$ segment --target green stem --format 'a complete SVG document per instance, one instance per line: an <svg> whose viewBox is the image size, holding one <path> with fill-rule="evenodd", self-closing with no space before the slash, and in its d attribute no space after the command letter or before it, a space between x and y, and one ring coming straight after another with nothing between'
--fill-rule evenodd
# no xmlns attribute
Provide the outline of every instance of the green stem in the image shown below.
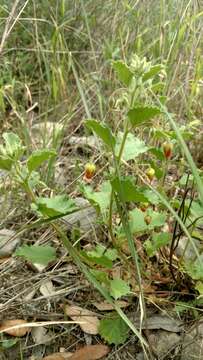
<svg viewBox="0 0 203 360"><path fill-rule="evenodd" d="M165 159L164 166L164 171L162 180L161 184L163 188L164 187L167 173L168 171L168 163L167 159Z"/></svg>
<svg viewBox="0 0 203 360"><path fill-rule="evenodd" d="M77 250L74 248L69 240L62 230L56 224L52 223L52 225L55 230L60 237L65 248L66 248L76 264L79 267L86 277L95 287L103 296L115 309L116 311L121 317L138 338L143 346L148 347L148 345L146 341L125 314L122 310L114 301L107 291L90 272L85 264L80 260L80 256Z"/></svg>
<svg viewBox="0 0 203 360"><path fill-rule="evenodd" d="M113 210L114 192L112 188L110 196L109 216L108 226L109 228L109 232L112 243L114 243L113 225L112 219L113 217ZM121 161L122 155L127 137L129 131L128 128L128 121L126 120L124 133L123 136L119 152L117 160L115 154L113 149L114 164L116 161L119 167Z"/></svg>
<svg viewBox="0 0 203 360"><path fill-rule="evenodd" d="M128 211L126 207L125 199L125 195L122 188L120 181L121 176L120 171L120 164L124 148L129 130L128 126L128 120L126 119L124 134L122 140L121 146L119 152L117 159L113 152L114 158L115 174L118 178L120 187L117 199L115 196L117 207L122 223L125 234L127 239L130 252L134 261L137 274L137 278L141 299L141 304L144 316L146 316L145 306L144 295L142 287L142 281L138 257L134 242L130 228L128 217ZM109 218L109 224L110 234L113 240L113 234L112 215L113 201L115 194L112 188L111 195L110 203Z"/></svg>
<svg viewBox="0 0 203 360"><path fill-rule="evenodd" d="M34 202L35 202L35 197L34 193L29 185L28 180L28 178L24 179L21 173L21 171L17 163L15 165L15 170L17 175L21 180L22 181L21 185L30 198L31 201Z"/></svg>

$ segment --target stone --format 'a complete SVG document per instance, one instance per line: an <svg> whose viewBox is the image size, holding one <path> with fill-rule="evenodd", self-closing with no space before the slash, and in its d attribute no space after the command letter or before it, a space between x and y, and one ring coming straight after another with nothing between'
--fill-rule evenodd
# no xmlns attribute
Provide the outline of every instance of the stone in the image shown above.
<svg viewBox="0 0 203 360"><path fill-rule="evenodd" d="M37 123L33 125L31 131L33 142L36 147L40 147L44 144L46 144L46 148L49 145L51 145L53 141L53 137L61 136L60 135L60 134L63 128L62 124L60 124L56 122L46 121L48 122L43 122Z"/></svg>
<svg viewBox="0 0 203 360"><path fill-rule="evenodd" d="M97 217L96 210L90 205L88 200L79 197L74 199L74 200L76 204L80 209L74 213L67 215L62 218L62 220L66 225L68 230L71 230L75 228L79 228L82 233L85 233L92 229L93 229L97 226L96 221Z"/></svg>
<svg viewBox="0 0 203 360"><path fill-rule="evenodd" d="M198 360L203 359L203 324L200 320L197 324L190 329L185 335L183 341L181 357L181 360L194 360L194 359Z"/></svg>
<svg viewBox="0 0 203 360"><path fill-rule="evenodd" d="M178 245L175 251L176 256L181 257L183 256L184 261L192 261L196 258L196 254L193 247L187 237L183 236L184 237L181 237L178 243ZM198 240L194 239L193 240L198 250L200 250L200 243ZM187 248L186 246L187 244ZM186 251L185 249L186 247Z"/></svg>
<svg viewBox="0 0 203 360"><path fill-rule="evenodd" d="M149 341L151 346L158 357L158 359L165 358L166 354L168 360L170 357L170 353L175 350L181 342L182 337L179 335L175 333L170 332L163 330L157 330L159 331L150 332L148 337L148 341Z"/></svg>
<svg viewBox="0 0 203 360"><path fill-rule="evenodd" d="M182 321L170 317L166 315L160 314L154 314L152 315L147 317L146 321L142 321L142 329L153 330L159 330L159 329L174 333L178 333L182 331L183 331L183 325ZM136 327L140 327L140 317L135 314L129 315L130 320L134 323Z"/></svg>
<svg viewBox="0 0 203 360"><path fill-rule="evenodd" d="M78 147L89 146L91 148L98 148L98 138L97 138L94 136L87 136L89 137L84 136L80 137L76 136L72 136L68 139L68 143L73 146L80 146Z"/></svg>
<svg viewBox="0 0 203 360"><path fill-rule="evenodd" d="M18 245L19 245L21 241L19 237L15 237L16 234L15 231L7 229L1 229L0 232L0 258L6 257L11 255L15 250Z"/></svg>

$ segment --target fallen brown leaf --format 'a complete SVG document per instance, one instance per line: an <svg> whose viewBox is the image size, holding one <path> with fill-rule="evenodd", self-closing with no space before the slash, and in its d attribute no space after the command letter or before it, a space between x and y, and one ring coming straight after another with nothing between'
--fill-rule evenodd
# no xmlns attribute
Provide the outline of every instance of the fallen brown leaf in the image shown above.
<svg viewBox="0 0 203 360"><path fill-rule="evenodd" d="M72 355L73 354L69 352L65 352L63 353L55 353L47 356L42 359L45 360L63 360L70 359L70 358Z"/></svg>
<svg viewBox="0 0 203 360"><path fill-rule="evenodd" d="M56 354L49 355L43 358L45 360L64 360L64 357L59 353L54 353Z"/></svg>
<svg viewBox="0 0 203 360"><path fill-rule="evenodd" d="M51 336L48 332L47 328L40 326L42 327L34 327L31 332L32 337L35 344L39 345L40 344L44 344L50 341L51 340Z"/></svg>
<svg viewBox="0 0 203 360"><path fill-rule="evenodd" d="M5 258L0 258L0 264L1 264L7 261L8 263L8 261L14 259L11 257L3 257Z"/></svg>
<svg viewBox="0 0 203 360"><path fill-rule="evenodd" d="M64 310L65 314L69 316L73 321L80 321L84 323L79 324L82 330L86 333L94 335L98 334L99 320L97 317L97 314L93 312L86 309L84 309L78 306L72 305L65 305Z"/></svg>
<svg viewBox="0 0 203 360"><path fill-rule="evenodd" d="M40 287L40 289L39 289L41 294L47 298L55 293L55 289L51 280L48 280L43 283L42 284Z"/></svg>
<svg viewBox="0 0 203 360"><path fill-rule="evenodd" d="M95 360L100 359L110 352L110 348L108 346L104 345L88 345L76 351L69 359L70 360Z"/></svg>
<svg viewBox="0 0 203 360"><path fill-rule="evenodd" d="M114 310L114 306L113 305L109 303L104 301L105 302L99 302L101 303L96 302L92 304L99 310L102 311L109 311ZM129 306L130 304L128 302L124 301L115 301L115 304L122 308L125 308Z"/></svg>
<svg viewBox="0 0 203 360"><path fill-rule="evenodd" d="M27 326L24 325L27 324L27 321L20 319L16 319L14 320L6 320L1 323L0 327L0 331L15 337L22 337L26 335L26 333L31 329Z"/></svg>

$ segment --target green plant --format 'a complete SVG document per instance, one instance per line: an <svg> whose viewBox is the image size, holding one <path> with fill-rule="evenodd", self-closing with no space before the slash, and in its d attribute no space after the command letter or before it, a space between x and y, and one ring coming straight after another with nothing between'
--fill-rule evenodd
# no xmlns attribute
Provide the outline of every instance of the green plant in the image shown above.
<svg viewBox="0 0 203 360"><path fill-rule="evenodd" d="M185 143L194 140L201 129L202 61L201 53L202 41L202 13L199 1L183 0L180 5L176 0L166 1L155 0L152 7L150 1L130 2L125 0L100 2L91 0L75 2L48 0L41 2L16 1L12 4L6 0L0 9L2 41L0 45L1 58L0 71L0 118L6 146L1 148L0 168L10 175L10 184L1 184L1 190L6 197L10 195L9 188L23 210L30 211L35 220L29 225L22 226L21 231L49 224L53 227L77 264L87 277L120 314L122 319L114 313L103 319L100 333L107 342L118 344L124 342L129 335L125 321L139 337L134 327L116 304L115 299L121 296L131 297L140 293L141 321L145 313L145 284L153 284L154 261L161 258L171 280L168 289L176 287L180 290L185 277L190 279L192 292L202 294L202 262L201 247L197 248L195 240L202 241L201 227L203 193L202 188L202 172L195 165ZM105 227L109 242L104 239L104 245L99 244L100 234L95 245L89 252L81 250L78 238L73 246L62 230L60 220L64 215L78 210L72 199L58 192L54 186L54 167L57 157L65 149L61 139L69 139L69 123L71 131L79 128L84 116L89 119L86 123L86 134L93 131L100 139L100 147L103 151L96 164L96 170L88 173L78 185L77 191L81 192L96 209L100 221ZM24 245L14 253L30 262L51 263L58 257L54 247ZM186 235L186 245L179 261L173 256L180 239ZM34 129L43 124L40 140L44 149L33 151L39 143L35 142ZM119 262L125 273L116 278L111 274ZM193 250L194 260L187 262L184 256L189 246ZM164 143L173 147L172 153L168 152ZM14 127L20 138L9 132ZM115 337L112 324L119 330ZM177 180L173 171L177 172L181 179ZM136 54L126 63L132 53ZM105 169L105 173L100 166L100 161ZM103 121L94 121L92 117ZM3 223L7 223L3 215Z"/></svg>
<svg viewBox="0 0 203 360"><path fill-rule="evenodd" d="M194 266L186 263L185 270L195 280L201 280L202 271L199 267L200 257L188 228L171 206L167 193L163 187L162 179L167 174L163 173L159 176L156 172L156 167L164 166L165 158L171 158L172 145L168 146L164 142L163 149L147 145L134 135L134 130L139 129L153 120L167 116L174 127L176 143L179 139L188 159L199 190L201 201L201 180L193 162L180 132L156 95L159 107L153 105L152 99L143 105L145 91L151 92L158 73L162 71L163 67L142 61L137 57L133 57L130 67L121 61L114 62L113 66L125 88L123 92L126 104L123 127L123 131L114 134L108 126L95 120L87 120L85 124L87 128L95 133L103 143L109 158L109 171L108 180L104 182L101 192L95 192L90 185L84 185L79 188L103 216L103 221L108 225L110 238L114 248L110 249L100 246L87 253L73 247L57 222L60 217L78 210L73 201L64 195L57 195L50 197L38 196L36 192L37 186L48 187L40 179L40 175L38 171L45 161L49 161L56 156L56 152L51 149L35 150L26 159L22 160L25 148L17 135L10 133L3 133L5 145L1 145L0 165L3 170L8 171L14 183L25 191L29 198L32 210L39 218L37 225L50 222L76 263L93 284L114 307L123 320L139 338L145 350L146 342L114 301L131 293L130 286L122 279L112 279L97 270L97 266L107 269L112 269L114 261L118 258L128 265L128 260L123 256L120 244L121 239L127 239L130 255L134 262L134 266L128 268L132 275L136 272L135 278L139 289L141 310L145 317L145 303L142 282L142 264L135 245L133 237L135 233L145 233L148 237L144 244L148 256L153 257L160 248L169 244L172 236L169 232L161 233L157 230L164 225L167 217L166 208L174 215L181 228L185 233L194 248L197 258ZM47 264L55 259L55 250L50 247L39 248L34 245L30 247L24 245L16 251L16 255L21 256L32 262ZM139 182L140 171L138 159L143 157L145 163L150 163L151 154L155 155L154 168L148 168L146 180ZM101 334L110 342L123 342L126 336L122 335L123 324L120 328L122 334L117 339L106 337L105 330L111 321L109 317L106 326L105 319L101 326ZM134 174L130 176L126 174L129 161L133 161ZM118 213L121 222L119 226L113 224L113 213ZM92 164L87 164L86 171L90 171L95 173L96 169ZM159 184L156 190L151 183L155 175ZM130 204L137 204L133 210L128 209ZM155 205L158 211L152 210Z"/></svg>

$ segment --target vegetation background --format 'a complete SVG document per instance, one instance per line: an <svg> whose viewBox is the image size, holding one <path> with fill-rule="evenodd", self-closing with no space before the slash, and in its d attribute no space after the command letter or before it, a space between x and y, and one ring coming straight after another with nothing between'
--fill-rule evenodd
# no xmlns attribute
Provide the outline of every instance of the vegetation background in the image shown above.
<svg viewBox="0 0 203 360"><path fill-rule="evenodd" d="M160 81L157 89L160 101L167 106L168 112L175 114L175 120L190 150L201 177L203 161L202 137L203 61L202 52L203 46L202 25L203 7L199 0L61 0L31 0L17 1L4 0L0 5L0 121L1 133L12 131L20 137L25 148L25 158L38 148L53 148L57 153L57 159L50 159L47 166L41 170L42 179L51 189L51 193L66 193L73 197L79 194L78 181L82 179L86 162L97 163L97 174L93 189L97 191L111 163L98 141L95 147L81 145L82 137L91 135L89 129L84 127L84 119L97 119L110 126L113 132L123 129L122 120L125 114L123 88L112 66L113 61L121 60L129 65L134 55L142 62L149 62L153 65L162 64L163 70L158 77ZM11 262L1 261L2 298L2 320L20 318L49 319L51 312L53 320L60 320L60 304L68 299L81 305L98 300L98 293L87 285L81 273L73 273L71 280L67 269L70 259L59 262L56 267L47 268L45 272L34 274L19 258L13 257ZM31 222L33 214L30 210L30 203L15 187L11 189L11 183L4 179L2 174L1 195L1 229L10 228L16 231ZM43 344L42 355L57 352L62 347L72 351L76 345L89 342L75 324L71 328L61 324L52 328L52 344ZM57 295L53 300L41 299L31 302L25 300L26 280L32 290L37 289L45 279L51 279L51 273L56 277L60 275L57 285L65 284L61 293L62 299ZM29 339L15 342L8 346L10 350L5 350L7 338L2 338L0 358L5 359L38 359L34 350L40 348ZM65 254L59 249L58 241L49 226L35 229L27 229L22 240L27 244L54 244L59 252L59 258ZM160 182L169 199L176 196L170 194L170 183L176 176L176 169L182 167L181 176L189 170L191 164L183 159L184 149L176 144L176 135L170 135L175 142L175 157L171 171L172 180ZM147 130L139 127L135 135L146 143L150 142L154 131L168 135L171 130L169 122L159 121ZM189 281L192 291L190 301L180 298L168 298L168 306L175 305L177 300L188 303L189 311L186 316L191 320L195 318L199 310L193 310L199 305L189 302L194 300L195 287L194 280L202 280L201 276L191 276ZM112 348L108 359L134 359L134 348L130 337L132 349L125 348L125 344ZM143 88L139 100L150 104L153 99L152 94ZM105 222L101 234L97 233L97 242L106 241L108 227ZM159 291L171 290L170 285L163 285L164 272L162 267ZM145 172L147 164L155 164L142 158L139 164L140 169ZM161 135L154 140L152 146L159 146L165 137ZM38 195L47 195L49 188L41 186ZM175 221L168 217L167 224L173 228ZM78 137L79 146L69 142ZM96 336L92 343L100 343L100 337ZM66 295L68 285L71 289L71 296ZM74 233L72 237L77 243L78 235ZM181 202L173 204L176 211ZM60 280L67 277L68 284ZM180 292L185 290L185 278L184 285ZM181 183L175 187L181 189ZM188 270L187 277L192 274ZM152 273L160 270L155 268ZM38 312L35 303L39 308Z"/></svg>

